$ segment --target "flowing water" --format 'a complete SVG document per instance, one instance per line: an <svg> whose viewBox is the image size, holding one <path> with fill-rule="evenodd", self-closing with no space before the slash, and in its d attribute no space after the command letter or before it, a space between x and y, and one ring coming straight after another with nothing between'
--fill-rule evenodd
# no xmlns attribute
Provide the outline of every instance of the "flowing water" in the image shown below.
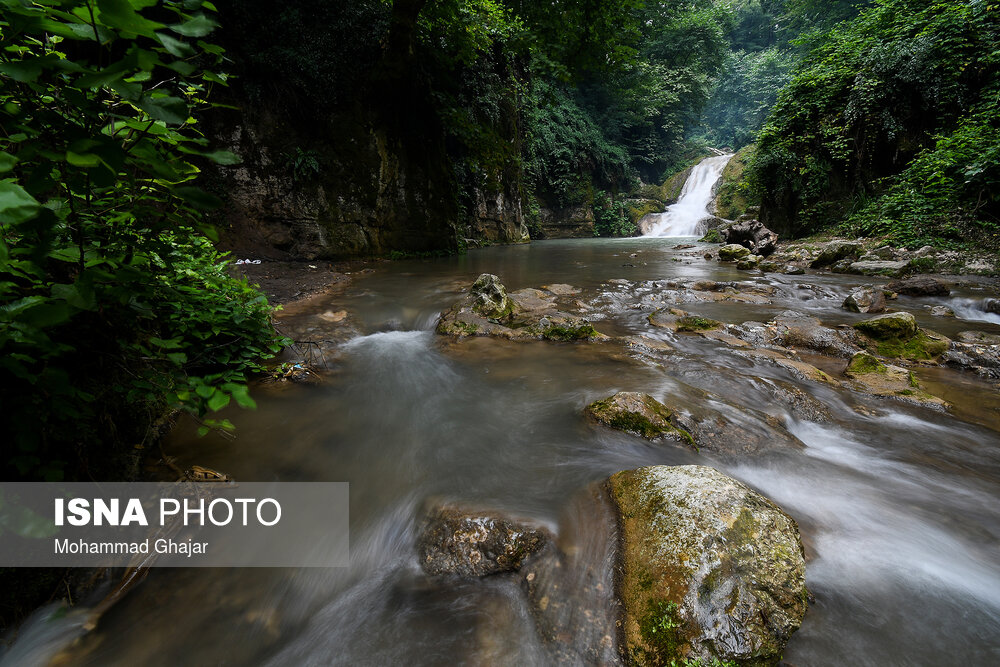
<svg viewBox="0 0 1000 667"><path fill-rule="evenodd" d="M813 383L708 339L651 328L645 318L667 281L703 279L748 281L778 289L770 304L696 303L684 307L725 321L764 320L790 308L835 324L860 318L838 308L847 291L864 279L843 275L753 276L675 248L676 240L647 239L554 241L476 251L460 258L388 262L295 316L345 309L361 333L329 356L330 377L323 386L273 385L257 390L258 411L227 414L239 427L237 439L195 438L193 424L180 424L166 445L181 466L199 464L225 471L239 480L325 480L351 483L351 566L343 569L158 570L102 618L97 630L75 642L85 609L53 619L51 607L27 624L2 664L45 664L61 651L57 664L480 665L547 665L554 660L513 574L472 581L430 579L419 569L415 550L416 516L427 498L443 497L537 519L588 554L602 554L603 544L585 544L592 517L575 505L583 489L617 471L646 465L698 463L717 467L755 487L784 507L801 526L807 557L807 583L815 600L783 656L793 665L1000 665L1000 396L982 380L950 370L917 370L923 381L957 406L951 415ZM510 289L570 282L588 299L613 304L593 324L609 334L639 334L669 342L675 352L652 363L615 344L520 343L480 338L453 341L433 334L433 321L482 272L498 273ZM619 390L646 391L685 412L716 411L735 421L766 425L765 416L779 420L803 445L759 458L717 457L672 443L656 444L590 425L580 415L585 404ZM921 300L902 297L893 306L914 312L921 324L947 333L973 328L1000 334L997 323L931 317ZM807 421L773 398L779 387L800 389L830 409L826 422ZM986 294L973 286L962 288L952 301L981 301ZM835 375L844 367L840 360L813 360Z"/></svg>
<svg viewBox="0 0 1000 667"><path fill-rule="evenodd" d="M692 170L684 184L677 202L668 207L660 216L658 221L652 225L646 236L661 237L688 237L698 235L701 230L698 224L713 214L708 209L714 195L714 188L732 155L728 154L707 158L698 163Z"/></svg>

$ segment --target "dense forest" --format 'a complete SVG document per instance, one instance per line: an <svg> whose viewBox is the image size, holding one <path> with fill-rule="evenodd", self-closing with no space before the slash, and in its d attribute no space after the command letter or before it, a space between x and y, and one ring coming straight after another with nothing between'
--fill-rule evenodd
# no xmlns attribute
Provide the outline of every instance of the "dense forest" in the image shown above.
<svg viewBox="0 0 1000 667"><path fill-rule="evenodd" d="M706 154L707 146L747 151L745 174L732 186L761 207L761 219L787 237L832 231L885 237L900 243L998 247L1000 11L984 2L754 0L675 2L568 0L543 4L513 0L302 0L286 3L123 0L31 2L4 0L0 65L0 217L0 303L6 475L25 479L127 475L137 447L150 444L159 417L178 408L203 418L204 429L232 427L210 415L233 400L250 408L246 379L285 342L271 331L267 301L244 281L229 277L221 252L269 197L278 208L299 202L327 244L299 244L297 228L268 232L270 245L307 258L463 251L468 242L516 242L539 233L540 217L579 207L592 211L598 235L635 234L625 202ZM246 187L280 181L281 191Z"/></svg>

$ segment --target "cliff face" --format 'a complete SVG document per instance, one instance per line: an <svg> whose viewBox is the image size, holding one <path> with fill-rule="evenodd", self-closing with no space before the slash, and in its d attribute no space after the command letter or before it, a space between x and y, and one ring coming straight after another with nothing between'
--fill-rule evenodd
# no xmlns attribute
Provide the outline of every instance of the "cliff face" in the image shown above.
<svg viewBox="0 0 1000 667"><path fill-rule="evenodd" d="M463 84L426 74L427 55L416 57L415 24L425 0L408 0L355 17L353 7L312 3L314 21L305 23L298 14L279 20L274 29L311 29L309 40L289 33L276 42L260 20L247 15L234 0L223 0L223 42L233 60L237 83L213 98L228 105L205 119L205 128L216 146L233 151L243 160L238 166L210 168L207 183L226 204L221 215L222 243L237 252L259 256L328 259L386 255L396 251L411 253L458 252L468 245L527 242L522 203L523 175L519 160L504 156L519 156L522 130L516 106L505 102L488 118L457 114L490 141L472 147L455 137L455 109L465 103ZM520 72L498 57L483 61L497 89L515 89ZM337 57L324 57L325 48Z"/></svg>

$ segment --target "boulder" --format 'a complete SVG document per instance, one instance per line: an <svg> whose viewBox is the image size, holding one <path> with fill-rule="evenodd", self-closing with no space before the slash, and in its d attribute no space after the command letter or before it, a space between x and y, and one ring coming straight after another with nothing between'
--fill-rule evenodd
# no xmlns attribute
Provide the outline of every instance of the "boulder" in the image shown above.
<svg viewBox="0 0 1000 667"><path fill-rule="evenodd" d="M917 334L917 326L914 316L907 312L886 313L855 324L854 328L876 340L886 340L896 338L907 339Z"/></svg>
<svg viewBox="0 0 1000 667"><path fill-rule="evenodd" d="M992 298L988 298L983 301L982 308L984 312L996 314L1000 315L1000 299Z"/></svg>
<svg viewBox="0 0 1000 667"><path fill-rule="evenodd" d="M952 344L949 350L942 355L942 361L947 365L964 370L970 370L985 378L992 379L1000 379L1000 340L994 340L993 344L957 342ZM1000 339L1000 336L992 336L993 339Z"/></svg>
<svg viewBox="0 0 1000 667"><path fill-rule="evenodd" d="M847 331L826 327L816 318L792 312L777 317L774 322L778 342L782 347L808 349L833 356L848 358L858 351L857 336Z"/></svg>
<svg viewBox="0 0 1000 667"><path fill-rule="evenodd" d="M496 275L483 273L479 276L473 284L470 291L473 301L473 310L484 318L495 320L501 320L509 318L513 314L514 306L507 294L507 290Z"/></svg>
<svg viewBox="0 0 1000 667"><path fill-rule="evenodd" d="M518 522L494 512L486 512L444 504L436 504L427 510L423 528L416 542L421 566L427 574L435 575L450 574L475 577L518 570L526 558L539 550L551 540L545 529Z"/></svg>
<svg viewBox="0 0 1000 667"><path fill-rule="evenodd" d="M909 261L905 260L899 261L862 261L850 263L847 272L864 275L873 275L891 277L898 277L904 273L909 265Z"/></svg>
<svg viewBox="0 0 1000 667"><path fill-rule="evenodd" d="M946 296L950 294L949 288L942 282L929 276L916 276L910 278L890 282L886 287L889 290L901 294L911 296Z"/></svg>
<svg viewBox="0 0 1000 667"><path fill-rule="evenodd" d="M739 244L745 246L755 254L765 257L775 252L778 238L777 234L767 228L759 220L749 220L735 223L723 229L722 234L728 244Z"/></svg>
<svg viewBox="0 0 1000 667"><path fill-rule="evenodd" d="M718 253L720 261L737 261L751 255L751 250L739 244L727 244L719 249Z"/></svg>
<svg viewBox="0 0 1000 667"><path fill-rule="evenodd" d="M737 262L737 269L742 270L752 270L758 268L762 259L761 255L750 255Z"/></svg>
<svg viewBox="0 0 1000 667"><path fill-rule="evenodd" d="M831 241L824 246L810 264L811 268L822 268L833 264L841 260L852 258L857 258L863 250L863 246L859 243L855 242L841 241Z"/></svg>
<svg viewBox="0 0 1000 667"><path fill-rule="evenodd" d="M635 392L619 392L608 398L592 403L585 408L585 414L591 419L612 428L639 435L648 439L667 437L687 442L693 446L694 442L690 434L672 423L673 411L648 394Z"/></svg>
<svg viewBox="0 0 1000 667"><path fill-rule="evenodd" d="M858 287L853 290L845 300L842 307L853 312L864 313L878 313L883 312L886 308L886 300L883 290L870 287Z"/></svg>
<svg viewBox="0 0 1000 667"><path fill-rule="evenodd" d="M609 478L608 487L616 507L621 533L619 593L624 610L622 637L626 662L636 665L705 664L733 663L749 665L777 664L788 639L801 623L807 607L803 550L796 522L770 501L737 480L704 466L655 466L620 472Z"/></svg>
<svg viewBox="0 0 1000 667"><path fill-rule="evenodd" d="M947 408L948 404L938 397L932 395L923 390L914 374L906 369L897 366L885 364L871 354L860 352L851 359L845 373L850 380L850 386L858 391L877 396L894 398L908 402L941 409Z"/></svg>

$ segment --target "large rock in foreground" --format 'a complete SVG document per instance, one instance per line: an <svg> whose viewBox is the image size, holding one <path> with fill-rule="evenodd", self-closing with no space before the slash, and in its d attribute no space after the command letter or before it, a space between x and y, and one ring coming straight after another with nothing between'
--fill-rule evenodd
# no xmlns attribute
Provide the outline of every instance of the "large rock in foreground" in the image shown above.
<svg viewBox="0 0 1000 667"><path fill-rule="evenodd" d="M429 509L417 544L421 567L430 575L450 574L478 577L496 573L518 570L526 558L540 549L550 540L548 534L540 528L515 521L500 514L447 505L439 505Z"/></svg>
<svg viewBox="0 0 1000 667"><path fill-rule="evenodd" d="M913 315L907 312L898 312L880 315L855 324L853 327L867 336L867 348L885 357L906 359L912 361L926 361L938 358L948 349L951 341L947 338L935 332L918 328Z"/></svg>
<svg viewBox="0 0 1000 667"><path fill-rule="evenodd" d="M795 521L773 503L741 483L713 469L701 466L655 466L620 472L609 478L609 490L617 509L621 531L620 594L624 608L623 651L627 663L639 665L668 665L691 661L731 661L741 665L776 665L791 634L800 626L806 610L805 566L798 528Z"/></svg>

